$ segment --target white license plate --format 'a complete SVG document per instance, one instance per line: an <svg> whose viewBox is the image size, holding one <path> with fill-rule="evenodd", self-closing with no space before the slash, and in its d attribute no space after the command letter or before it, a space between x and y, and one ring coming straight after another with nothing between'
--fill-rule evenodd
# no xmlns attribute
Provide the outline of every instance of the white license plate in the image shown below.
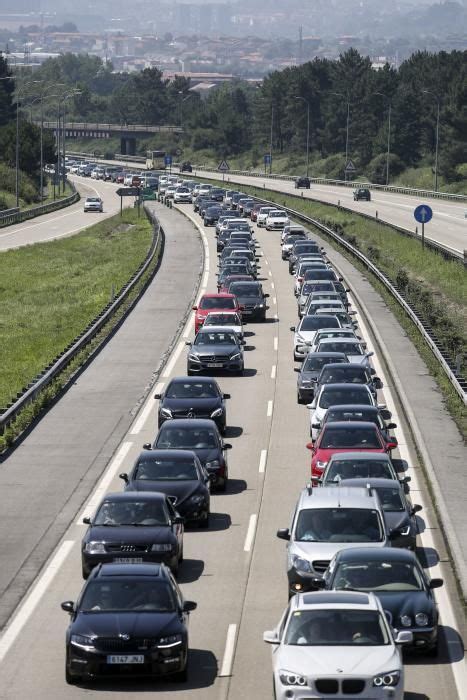
<svg viewBox="0 0 467 700"><path fill-rule="evenodd" d="M143 563L143 559L140 557L119 557L113 559L114 564L115 563L126 564L139 564Z"/></svg>
<svg viewBox="0 0 467 700"><path fill-rule="evenodd" d="M207 363L207 366L213 368L221 368L223 365L223 363Z"/></svg>
<svg viewBox="0 0 467 700"><path fill-rule="evenodd" d="M144 664L144 655L108 655L107 658L107 664Z"/></svg>

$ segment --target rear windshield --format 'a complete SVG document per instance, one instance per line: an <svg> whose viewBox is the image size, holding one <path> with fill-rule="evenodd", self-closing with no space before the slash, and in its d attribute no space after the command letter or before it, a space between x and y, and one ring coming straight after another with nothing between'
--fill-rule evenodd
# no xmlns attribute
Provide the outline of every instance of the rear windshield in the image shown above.
<svg viewBox="0 0 467 700"><path fill-rule="evenodd" d="M345 363L348 361L343 358L341 359L318 356L314 353L310 353L307 357L305 361L304 368L305 371L320 371L326 364L340 362ZM339 420L338 418L333 420Z"/></svg>
<svg viewBox="0 0 467 700"><path fill-rule="evenodd" d="M243 283L233 283L230 287L231 294L232 293L242 297L256 297L260 296L260 290L257 285L253 284Z"/></svg>
<svg viewBox="0 0 467 700"><path fill-rule="evenodd" d="M236 305L235 299L227 297L206 297L201 300L200 305L200 309L204 310L211 309L235 309Z"/></svg>
<svg viewBox="0 0 467 700"><path fill-rule="evenodd" d="M361 345L357 343L349 342L334 342L329 339L323 339L319 346L321 350L325 350L329 352L341 352L346 354L355 355L364 355L363 350Z"/></svg>

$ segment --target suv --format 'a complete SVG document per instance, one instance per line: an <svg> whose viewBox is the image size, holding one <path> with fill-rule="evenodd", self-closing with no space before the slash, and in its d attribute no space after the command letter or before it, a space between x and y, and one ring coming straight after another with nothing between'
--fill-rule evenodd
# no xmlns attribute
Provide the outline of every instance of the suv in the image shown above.
<svg viewBox="0 0 467 700"><path fill-rule="evenodd" d="M289 597L298 592L313 590L321 586L313 579L321 579L335 553L342 549L361 546L372 547L388 547L399 531L390 532L387 528L383 510L377 492L372 488L348 487L315 489L309 484L300 494L292 519L291 527L277 530L277 537L287 541L287 570Z"/></svg>
<svg viewBox="0 0 467 700"><path fill-rule="evenodd" d="M354 201L361 201L359 200L371 201L371 194L369 189L365 188L359 188L355 190L354 189L353 196Z"/></svg>
<svg viewBox="0 0 467 700"><path fill-rule="evenodd" d="M309 177L305 176L301 176L303 177L297 177L295 180L295 189L301 188L305 188L310 189L310 181Z"/></svg>
<svg viewBox="0 0 467 700"><path fill-rule="evenodd" d="M192 172L192 167L191 163L187 162L183 162L180 167L180 172Z"/></svg>

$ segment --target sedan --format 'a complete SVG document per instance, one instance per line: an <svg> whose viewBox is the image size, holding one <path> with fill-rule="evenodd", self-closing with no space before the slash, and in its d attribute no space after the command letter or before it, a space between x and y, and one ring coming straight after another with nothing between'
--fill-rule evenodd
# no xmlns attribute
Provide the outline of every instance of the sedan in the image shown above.
<svg viewBox="0 0 467 700"><path fill-rule="evenodd" d="M215 421L221 433L224 434L226 427L226 411L225 400L230 399L230 394L222 393L216 381L209 377L182 377L172 379L163 393L155 394L154 398L160 400L158 415L158 427L160 428L165 420L183 418L209 418Z"/></svg>
<svg viewBox="0 0 467 700"><path fill-rule="evenodd" d="M266 321L266 312L268 308L265 300L269 297L269 293L264 293L261 283L256 281L252 282L241 281L232 283L229 288L230 292L235 295L242 309L242 318L262 321Z"/></svg>
<svg viewBox="0 0 467 700"><path fill-rule="evenodd" d="M87 197L84 204L84 212L98 212L103 213L103 200L98 197Z"/></svg>
<svg viewBox="0 0 467 700"><path fill-rule="evenodd" d="M219 272L217 284L218 290L225 294L224 289L226 289L227 280L231 279L235 276L236 277L241 277L249 279L254 280L254 276L252 272L251 268L249 264L241 264L235 262L235 264L227 266Z"/></svg>
<svg viewBox="0 0 467 700"><path fill-rule="evenodd" d="M294 332L293 349L294 360L301 360L307 355L316 335L317 331L323 328L340 328L341 324L337 318L331 315L314 315L303 317L297 326L291 326L290 330ZM344 351L336 351L342 353Z"/></svg>
<svg viewBox="0 0 467 700"><path fill-rule="evenodd" d="M341 352L345 353L351 363L357 363L363 365L369 366L368 358L372 356L374 352L367 352L365 343L361 341L343 338L336 338L332 339L323 339L315 349L320 352L324 351Z"/></svg>
<svg viewBox="0 0 467 700"><path fill-rule="evenodd" d="M297 381L297 402L307 404L311 402L314 396L317 378L324 366L330 363L348 363L348 357L342 353L308 353L300 368L294 368L298 374Z"/></svg>
<svg viewBox="0 0 467 700"><path fill-rule="evenodd" d="M192 203L192 195L191 191L188 187L182 186L178 186L175 190L173 197L175 203Z"/></svg>
<svg viewBox="0 0 467 700"><path fill-rule="evenodd" d="M156 491L167 495L171 500L175 508L186 521L195 522L205 529L209 526L210 508L210 477L193 451L185 450L161 450L145 450L140 453L130 474L125 473L119 474L125 483L125 491Z"/></svg>
<svg viewBox="0 0 467 700"><path fill-rule="evenodd" d="M204 212L203 221L204 226L214 226L218 219L223 209L219 206L213 205L207 208Z"/></svg>
<svg viewBox="0 0 467 700"><path fill-rule="evenodd" d="M244 368L243 343L233 330L212 326L206 328L202 327L198 332L193 343L189 342L185 343L190 347L187 358L187 375L198 374L205 371L222 370L242 375Z"/></svg>
<svg viewBox="0 0 467 700"><path fill-rule="evenodd" d="M104 564L94 568L76 602L66 601L61 604L61 609L70 614L71 620L66 633L66 652L65 675L67 684L73 684L99 677L129 675L167 677L179 682L187 682L188 638L188 613L196 609L196 602L184 601L182 593L169 571L163 564L144 564L129 566L125 564Z"/></svg>
<svg viewBox="0 0 467 700"><path fill-rule="evenodd" d="M316 480L323 486L333 486L341 483L342 480L381 478L387 480L399 481L399 478L390 457L387 453L375 454L362 451L353 451L351 452L337 453L331 456L321 478ZM406 477L400 480L404 485L410 482L411 477Z"/></svg>
<svg viewBox="0 0 467 700"><path fill-rule="evenodd" d="M335 421L363 421L375 423L381 431L387 441L397 441L394 437L389 434L390 430L397 428L396 423L386 423L391 417L391 413L385 408L379 408L378 406L360 405L336 405L332 406L327 410L321 423L321 428L326 422Z"/></svg>
<svg viewBox="0 0 467 700"><path fill-rule="evenodd" d="M186 419L175 422L167 422L162 425L153 445L154 449L184 449L193 450L211 478L211 484L221 491L225 491L228 479L228 465L226 455L226 451L232 448L231 444L223 442L216 425L212 420L198 419ZM149 444L144 448L150 448Z"/></svg>
<svg viewBox="0 0 467 700"><path fill-rule="evenodd" d="M282 210L273 210L268 213L265 223L266 230L273 230L282 229L287 224L291 222L286 212Z"/></svg>
<svg viewBox="0 0 467 700"><path fill-rule="evenodd" d="M310 189L310 178L306 176L301 176L303 177L297 177L295 180L295 189L301 188L305 188Z"/></svg>
<svg viewBox="0 0 467 700"><path fill-rule="evenodd" d="M338 383L349 383L366 385L376 399L378 389L381 389L383 385L379 377L373 375L369 367L353 363L349 363L345 365L332 363L324 367L317 379L316 389L319 390L323 384Z"/></svg>
<svg viewBox="0 0 467 700"><path fill-rule="evenodd" d="M338 551L333 559L324 577L318 584L328 590L344 591L349 589L366 593L373 592L381 602L384 612L396 634L408 630L413 633L413 642L405 648L412 650L423 652L431 656L438 656L438 609L432 590L443 586L443 580L439 578L429 579L415 554L409 551L395 548L375 549L362 547Z"/></svg>
<svg viewBox="0 0 467 700"><path fill-rule="evenodd" d="M366 385L357 385L340 383L334 384L326 384L322 386L319 392L317 392L311 404L306 405L310 410L310 434L312 439L316 439L326 412L330 407L335 405L356 404L375 406L376 402L372 394Z"/></svg>
<svg viewBox="0 0 467 700"><path fill-rule="evenodd" d="M107 494L101 502L93 518L85 517L82 522L89 526L83 538L81 552L83 578L87 578L93 567L100 563L119 563L123 564L152 563L164 562L176 573L183 556L183 519L174 508L168 497L160 493L145 493L137 494L124 492Z"/></svg>
<svg viewBox="0 0 467 700"><path fill-rule="evenodd" d="M228 310L237 312L241 311L236 297L232 294L222 293L207 293L202 296L199 302L199 304L192 307L195 312L195 333L197 333L209 312L216 311L223 311Z"/></svg>

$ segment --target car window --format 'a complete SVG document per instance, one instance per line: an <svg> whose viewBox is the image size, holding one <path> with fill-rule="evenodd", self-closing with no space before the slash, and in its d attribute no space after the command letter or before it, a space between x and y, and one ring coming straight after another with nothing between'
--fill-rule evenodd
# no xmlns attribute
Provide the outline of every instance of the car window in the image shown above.
<svg viewBox="0 0 467 700"><path fill-rule="evenodd" d="M162 427L156 441L155 447L159 449L187 449L191 450L200 449L214 449L218 447L218 440L213 428L180 428L172 425L172 422L166 422Z"/></svg>
<svg viewBox="0 0 467 700"><path fill-rule="evenodd" d="M375 487L384 511L389 512L400 512L405 511L405 507L402 501L400 489L399 487L389 488L391 487Z"/></svg>
<svg viewBox="0 0 467 700"><path fill-rule="evenodd" d="M393 479L394 475L388 462L381 460L333 459L329 466L325 476L325 480L330 482L344 479L363 478L382 478Z"/></svg>
<svg viewBox="0 0 467 700"><path fill-rule="evenodd" d="M256 297L260 296L260 291L257 285L253 284L237 283L233 283L230 288L232 293L242 297Z"/></svg>
<svg viewBox="0 0 467 700"><path fill-rule="evenodd" d="M335 383L344 382L362 384L367 383L368 379L365 371L358 368L352 368L346 371L343 367L335 367L331 368L324 368L320 377L320 383Z"/></svg>
<svg viewBox="0 0 467 700"><path fill-rule="evenodd" d="M87 585L80 604L80 610L84 612L96 612L103 611L107 612L134 611L175 612L175 600L172 592L167 584L148 577L148 580L132 580L130 576L117 580L92 581Z"/></svg>
<svg viewBox="0 0 467 700"><path fill-rule="evenodd" d="M175 382L171 382L164 397L173 399L178 398L184 399L185 398L197 399L208 398L214 398L219 396L216 385L214 383L204 382L186 382L179 381Z"/></svg>
<svg viewBox="0 0 467 700"><path fill-rule="evenodd" d="M399 561L390 559L389 560L362 562L342 562L336 569L332 587L339 590L351 588L362 591L418 591L424 589L422 577L416 566L410 562Z"/></svg>
<svg viewBox="0 0 467 700"><path fill-rule="evenodd" d="M316 646L380 646L390 644L389 634L381 615L378 611L361 610L338 610L334 609L326 610L312 610L307 609L293 611L290 617L286 632L285 643L289 645Z"/></svg>
<svg viewBox="0 0 467 700"><path fill-rule="evenodd" d="M343 543L358 542L379 542L383 540L383 530L378 512L372 509L342 508L325 508L305 509L301 510L298 516L295 532L295 540L306 542L310 541Z"/></svg>
<svg viewBox="0 0 467 700"><path fill-rule="evenodd" d="M156 501L150 502L136 499L129 501L119 501L105 500L100 507L93 521L93 525L100 526L147 525L149 526L164 525L168 523L168 514L162 501L158 502Z"/></svg>
<svg viewBox="0 0 467 700"><path fill-rule="evenodd" d="M349 428L335 428L330 424L325 426L319 445L324 449L334 449L332 448L342 449L346 448L353 449L357 448L366 449L381 449L381 445L377 435L376 431L368 428L357 428L353 427L351 422L349 422Z"/></svg>
<svg viewBox="0 0 467 700"><path fill-rule="evenodd" d="M363 409L337 409L330 407L326 414L326 422L335 421L361 421L372 422L379 425L378 416L377 412L368 407L368 410Z"/></svg>
<svg viewBox="0 0 467 700"><path fill-rule="evenodd" d="M318 350L325 350L329 352L341 352L346 354L355 355L363 355L364 353L363 347L359 343L351 342L352 341L344 342L334 342L328 339L326 339L319 343Z"/></svg>
<svg viewBox="0 0 467 700"><path fill-rule="evenodd" d="M238 314L234 313L230 314L222 314L210 313L204 324L205 326L208 325L215 326L219 325L236 326L240 326L241 324Z"/></svg>
<svg viewBox="0 0 467 700"><path fill-rule="evenodd" d="M136 466L133 478L137 480L166 481L177 481L198 480L199 478L197 469L194 460L184 459L157 458L143 457Z"/></svg>
<svg viewBox="0 0 467 700"><path fill-rule="evenodd" d="M222 297L204 297L200 303L199 308L203 310L212 309L234 309L236 305L234 298Z"/></svg>
<svg viewBox="0 0 467 700"><path fill-rule="evenodd" d="M319 355L317 358L315 353L311 353L311 354L307 356L303 369L306 371L318 371L322 369L325 365L331 362L347 362L343 357L340 361L338 358L320 357Z"/></svg>
<svg viewBox="0 0 467 700"><path fill-rule="evenodd" d="M228 332L207 332L203 331L203 332L198 333L195 339L194 345L198 346L213 345L236 345L238 342L237 338L234 333Z"/></svg>

